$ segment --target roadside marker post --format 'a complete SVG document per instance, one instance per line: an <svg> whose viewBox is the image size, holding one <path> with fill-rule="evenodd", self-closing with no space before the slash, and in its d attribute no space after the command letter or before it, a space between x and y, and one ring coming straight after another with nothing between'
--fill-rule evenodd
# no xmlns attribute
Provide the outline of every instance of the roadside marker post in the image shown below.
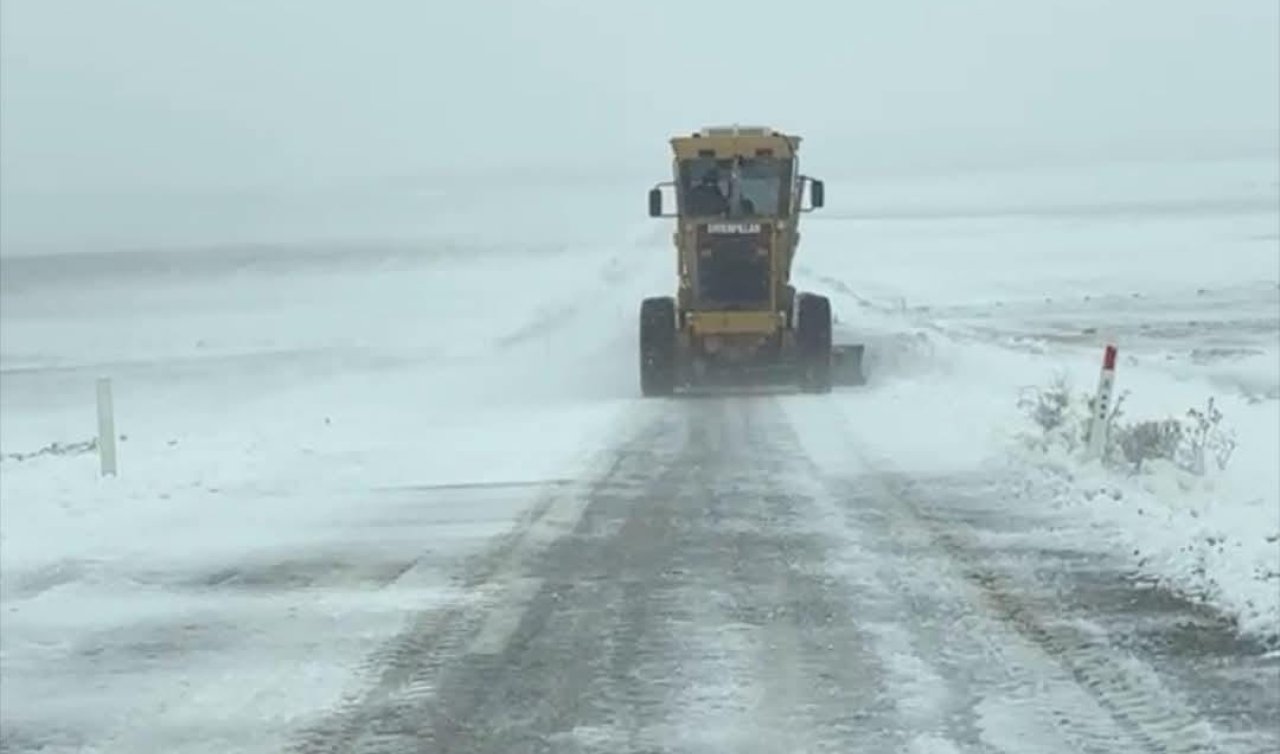
<svg viewBox="0 0 1280 754"><path fill-rule="evenodd" d="M1101 459L1106 446L1107 424L1111 406L1115 376L1117 349L1114 344L1108 344L1104 349L1103 364L1094 401L1088 440L1088 454L1091 459Z"/></svg>
<svg viewBox="0 0 1280 754"><path fill-rule="evenodd" d="M117 455L114 413L111 383L109 378L100 378L97 382L98 447L100 460L100 476L117 476Z"/></svg>

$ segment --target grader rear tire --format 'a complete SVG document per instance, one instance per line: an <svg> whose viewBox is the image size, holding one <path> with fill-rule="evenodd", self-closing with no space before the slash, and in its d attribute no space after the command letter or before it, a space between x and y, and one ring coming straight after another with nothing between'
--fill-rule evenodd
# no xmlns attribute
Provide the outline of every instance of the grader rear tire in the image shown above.
<svg viewBox="0 0 1280 754"><path fill-rule="evenodd" d="M642 394L648 397L674 394L677 367L676 356L676 307L674 297L651 297L643 300L640 313L640 377Z"/></svg>
<svg viewBox="0 0 1280 754"><path fill-rule="evenodd" d="M800 385L803 390L812 393L829 393L832 387L832 318L829 298L815 294L803 293L797 297L796 343L798 348Z"/></svg>

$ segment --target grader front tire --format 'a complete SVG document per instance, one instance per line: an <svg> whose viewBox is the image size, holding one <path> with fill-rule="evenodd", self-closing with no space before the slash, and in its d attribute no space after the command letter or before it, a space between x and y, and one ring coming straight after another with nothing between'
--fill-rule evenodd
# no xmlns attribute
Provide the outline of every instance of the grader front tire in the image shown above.
<svg viewBox="0 0 1280 754"><path fill-rule="evenodd" d="M672 395L675 389L677 368L676 357L676 307L674 297L651 297L642 302L640 314L640 377L642 394L647 397Z"/></svg>
<svg viewBox="0 0 1280 754"><path fill-rule="evenodd" d="M800 387L809 393L829 393L832 387L832 318L829 298L815 294L805 293L797 297L796 341L799 359Z"/></svg>

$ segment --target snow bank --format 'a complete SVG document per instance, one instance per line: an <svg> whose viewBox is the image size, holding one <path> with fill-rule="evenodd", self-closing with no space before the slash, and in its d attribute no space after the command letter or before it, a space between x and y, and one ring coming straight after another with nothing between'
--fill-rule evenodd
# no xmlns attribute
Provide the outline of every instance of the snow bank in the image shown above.
<svg viewBox="0 0 1280 754"><path fill-rule="evenodd" d="M1119 421L1183 420L1190 409L1202 410L1211 396L1224 417L1222 427L1237 444L1222 467L1210 456L1201 473L1165 457L1144 461L1140 466L1120 458L1105 464L1085 460L1058 436L1044 445L1041 427L1030 425L1020 437L1026 444L1014 445L1018 457L1041 470L1043 489L1051 493L1051 505L1068 519L1076 517L1093 524L1094 535L1103 534L1116 552L1124 553L1134 569L1156 582L1214 605L1237 619L1242 632L1280 642L1280 478L1275 459L1280 456L1280 402L1255 402L1238 395L1222 395L1203 385L1199 401L1189 401L1195 392L1165 376L1131 369L1120 375L1130 392ZM1077 418L1088 414L1082 392L1076 392L1071 410Z"/></svg>

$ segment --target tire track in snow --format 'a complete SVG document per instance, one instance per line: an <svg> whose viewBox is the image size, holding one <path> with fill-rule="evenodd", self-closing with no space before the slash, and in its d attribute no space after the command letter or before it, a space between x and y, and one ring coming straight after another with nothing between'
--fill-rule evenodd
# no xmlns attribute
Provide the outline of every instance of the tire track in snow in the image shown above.
<svg viewBox="0 0 1280 754"><path fill-rule="evenodd" d="M302 754L418 751L424 736L422 709L438 699L439 678L453 659L471 653L481 656L493 654L503 639L510 639L514 596L529 592L529 581L522 575L528 559L574 528L593 487L607 486L618 472L626 455L606 453L599 463L605 465L585 483L560 486L541 497L508 533L483 552L466 560L458 579L472 597L459 603L425 611L413 617L395 639L371 655L356 674L358 690L349 695L322 720L301 731L290 751ZM649 426L638 433L643 439L655 430Z"/></svg>
<svg viewBox="0 0 1280 754"><path fill-rule="evenodd" d="M698 533L684 549L691 553L692 583L685 585L699 628L690 656L705 660L686 664L678 728L685 737L668 742L674 751L808 752L849 750L902 751L909 723L896 712L883 665L862 625L869 619L862 606L851 602L829 570L831 554L825 537L804 525L805 513L816 501L785 484L787 456L777 445L780 416L772 398L710 399L700 409L691 459L696 465L696 496L688 501Z"/></svg>
<svg viewBox="0 0 1280 754"><path fill-rule="evenodd" d="M950 579L943 575L935 587L947 587L951 593L968 595L959 618L967 628L968 642L982 648L982 654L1010 673L1011 686L1037 687L1059 706L1053 712L1054 726L1074 750L1092 751L1203 752L1222 750L1226 737L1213 730L1192 706L1164 685L1153 670L1105 642L1049 617L1056 611L1051 597L1032 593L976 560L972 553L979 550L962 541L962 534L925 514L928 503L903 493L884 473L875 471L844 421L814 402L795 402L790 413L798 431L824 434L843 446L844 453L866 471L857 479L825 479L835 495L849 501L846 515L852 527L878 533L880 540L903 548L903 572L911 569L912 550L939 554L939 565L955 574ZM896 590L915 591L929 583L923 576L918 584L895 573L886 575ZM939 633L935 646L945 654L953 651L957 641ZM948 662L973 665L973 658L950 656ZM1042 671L1025 678L1027 666ZM815 464L814 475L823 474ZM916 632L928 626L917 624Z"/></svg>
<svg viewBox="0 0 1280 754"><path fill-rule="evenodd" d="M506 557L519 587L404 638L373 661L391 663L384 681L311 735L303 752L514 751L599 752L734 752L902 750L905 733L867 636L858 627L862 612L829 573L829 542L795 514L816 503L781 486L772 438L780 418L771 399L658 402L663 418L644 436L620 449L616 466L580 493L586 507L573 533ZM495 581L485 573L477 586Z"/></svg>
<svg viewBox="0 0 1280 754"><path fill-rule="evenodd" d="M1008 505L1017 506L1028 489L1016 480L989 481L957 492L955 479L888 476L895 496L920 501L941 497L948 502L926 514L951 547L964 551L964 562L981 564L981 570L970 575L989 593L998 609L1043 644L1074 658L1092 658L1081 681L1108 690L1128 717L1145 718L1144 727L1158 728L1170 722L1146 697L1145 689L1160 688L1184 719L1198 718L1197 730L1165 732L1227 751L1271 751L1280 743L1280 720L1275 716L1279 679L1264 659L1265 645L1240 637L1231 626L1204 606L1131 579L1129 567L1068 543L1064 549L1039 549L1021 534L1055 525L1038 517L1009 516Z"/></svg>
<svg viewBox="0 0 1280 754"><path fill-rule="evenodd" d="M813 497L824 502L812 525L826 532L841 549L841 575L873 640L873 645L888 669L894 704L915 735L909 748L927 751L947 747L960 750L1021 752L1029 740L1042 752L1105 752L1124 738L1101 710L1090 708L1089 700L1068 678L1053 675L1052 668L977 608L972 594L957 588L955 566L920 529L894 509L895 503L868 485L855 458L849 481L826 479L805 453L794 450L801 444L797 438L791 456L793 486L813 489ZM796 422L778 430L790 436L821 434L829 428L813 422ZM1065 725L1045 703L1074 711L1077 719Z"/></svg>
<svg viewBox="0 0 1280 754"><path fill-rule="evenodd" d="M460 655L438 675L439 693L417 709L416 743L403 751L431 750L481 752L534 751L615 751L626 741L632 741L661 714L666 691L662 673L654 669L653 658L662 656L661 643L667 634L656 625L671 610L661 575L675 548L670 507L686 470L671 461L679 447L660 440L679 433L679 426L663 420L656 432L622 449L618 465L581 497L588 507L574 534L525 563L526 569L543 583L504 648L496 653ZM636 510L653 491L664 503Z"/></svg>
<svg viewBox="0 0 1280 754"><path fill-rule="evenodd" d="M883 629L889 639L884 650L929 659L933 674L949 689L933 719L942 725L938 732L955 742L980 742L996 751L1021 752L1018 741L1035 741L1041 752L1111 752L1119 745L1133 751L1164 751L1135 744L1122 725L1049 656L985 609L981 594L972 589L952 559L923 531L900 515L884 515L883 507L897 504L864 480L834 485L833 493L847 505L850 524L881 543L868 545L883 550L872 562L896 558L898 564L879 571L878 577L901 604L896 623Z"/></svg>
<svg viewBox="0 0 1280 754"><path fill-rule="evenodd" d="M467 656L446 672L421 745L476 752L521 750L583 752L630 751L753 752L842 750L859 744L896 752L900 727L877 680L882 674L856 628L856 610L823 571L827 555L811 532L790 530L789 509L813 504L776 486L766 459L771 420L758 423L769 400L713 401L673 401L661 440L637 447L627 466L634 485L599 489L574 536L561 540L531 567L544 584L504 654L489 661Z"/></svg>

